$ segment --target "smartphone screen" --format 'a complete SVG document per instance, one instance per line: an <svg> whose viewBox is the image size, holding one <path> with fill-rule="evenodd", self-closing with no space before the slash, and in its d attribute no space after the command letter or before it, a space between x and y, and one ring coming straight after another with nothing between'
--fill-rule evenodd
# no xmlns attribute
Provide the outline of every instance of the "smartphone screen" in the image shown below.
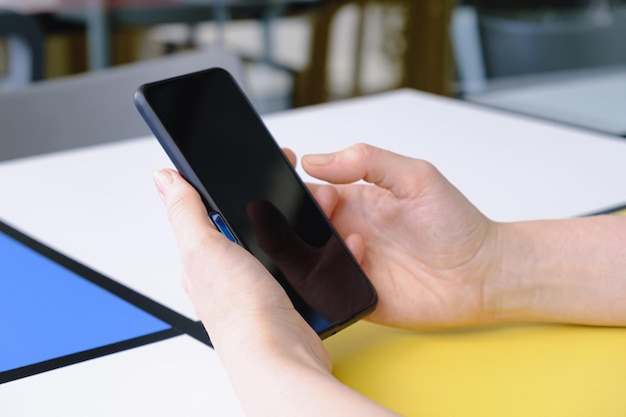
<svg viewBox="0 0 626 417"><path fill-rule="evenodd" d="M224 69L214 68L205 71L145 85L139 88L135 98L138 108L179 171L200 193L214 222L225 233L259 259L285 289L295 307L310 325L324 338L367 314L376 304L375 290L285 157L263 122L232 77Z"/></svg>

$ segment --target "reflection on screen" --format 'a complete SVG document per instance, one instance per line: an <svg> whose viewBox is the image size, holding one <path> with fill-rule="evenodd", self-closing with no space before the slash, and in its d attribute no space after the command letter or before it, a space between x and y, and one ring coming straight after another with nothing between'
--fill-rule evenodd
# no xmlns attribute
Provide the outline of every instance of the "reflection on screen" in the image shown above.
<svg viewBox="0 0 626 417"><path fill-rule="evenodd" d="M5 234L0 234L0 373L5 371L135 338L167 329L171 326L67 269Z"/></svg>

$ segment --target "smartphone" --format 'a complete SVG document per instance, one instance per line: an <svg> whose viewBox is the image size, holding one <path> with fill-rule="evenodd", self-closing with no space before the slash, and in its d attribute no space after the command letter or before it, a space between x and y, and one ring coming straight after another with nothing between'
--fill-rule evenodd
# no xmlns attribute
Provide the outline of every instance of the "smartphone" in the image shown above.
<svg viewBox="0 0 626 417"><path fill-rule="evenodd" d="M180 173L199 192L214 224L229 239L245 248L260 261L283 287L297 310L322 339L332 334L365 316L374 309L378 298L375 289L285 156L249 100L231 75L221 67L209 69L142 85L137 89L134 99L136 107Z"/></svg>

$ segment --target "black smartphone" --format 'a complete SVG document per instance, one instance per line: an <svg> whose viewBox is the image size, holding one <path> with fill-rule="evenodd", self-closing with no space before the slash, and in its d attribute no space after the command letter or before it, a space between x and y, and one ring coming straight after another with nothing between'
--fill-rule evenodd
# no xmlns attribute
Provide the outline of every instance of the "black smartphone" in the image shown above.
<svg viewBox="0 0 626 417"><path fill-rule="evenodd" d="M142 116L178 170L199 192L216 227L228 238L242 246L259 259L284 288L297 310L323 339L368 314L376 306L377 296L374 288L302 181L289 162L254 108L232 76L223 68L211 68L206 70L142 85L135 94L135 103Z"/></svg>

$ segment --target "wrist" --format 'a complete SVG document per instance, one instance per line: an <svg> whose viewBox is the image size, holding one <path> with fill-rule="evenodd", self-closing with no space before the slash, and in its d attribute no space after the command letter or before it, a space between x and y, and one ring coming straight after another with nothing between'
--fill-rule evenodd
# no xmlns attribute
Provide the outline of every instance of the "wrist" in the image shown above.
<svg viewBox="0 0 626 417"><path fill-rule="evenodd" d="M497 225L497 267L491 268L485 279L485 309L492 322L517 321L530 321L572 323L594 325L624 325L626 321L626 305L623 301L626 296L626 259L624 252L626 236L618 231L623 230L626 219L615 216L594 216L574 219L504 223Z"/></svg>
<svg viewBox="0 0 626 417"><path fill-rule="evenodd" d="M318 335L314 331L295 310L290 310L279 316L257 312L253 315L244 317L236 322L232 322L227 326L218 326L211 335L216 352L227 367L248 367L263 364L271 366L288 363L298 364L325 372L330 373L331 367L331 359Z"/></svg>
<svg viewBox="0 0 626 417"><path fill-rule="evenodd" d="M540 294L545 287L539 280L541 275L531 272L536 270L538 262L537 245L533 238L532 234L527 231L522 223L496 223L494 227L495 232L491 249L493 255L484 279L484 305L485 315L487 323L516 322L536 319L537 312L536 299L541 298Z"/></svg>

